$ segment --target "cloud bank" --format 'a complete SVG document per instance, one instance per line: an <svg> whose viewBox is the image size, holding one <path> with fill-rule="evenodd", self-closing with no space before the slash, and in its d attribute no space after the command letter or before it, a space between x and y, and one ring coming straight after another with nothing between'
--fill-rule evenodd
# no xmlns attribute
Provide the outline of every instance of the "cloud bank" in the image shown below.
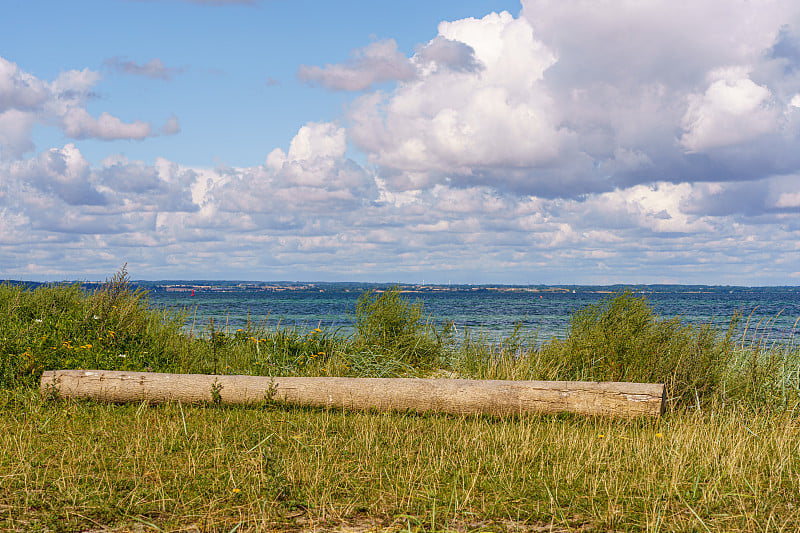
<svg viewBox="0 0 800 533"><path fill-rule="evenodd" d="M380 169L380 175L397 188L435 184L485 185L513 192L553 198L570 198L653 182L753 180L798 170L798 108L792 102L800 101L794 29L786 22L797 19L797 10L788 4L755 2L703 2L682 4L680 9L665 1L632 6L615 3L526 2L519 18L506 13L442 23L428 50L439 40L461 43L474 52L474 69L428 69L418 63L417 74L389 92L374 92L359 98L349 112L351 138ZM422 49L412 59L426 57Z"/></svg>

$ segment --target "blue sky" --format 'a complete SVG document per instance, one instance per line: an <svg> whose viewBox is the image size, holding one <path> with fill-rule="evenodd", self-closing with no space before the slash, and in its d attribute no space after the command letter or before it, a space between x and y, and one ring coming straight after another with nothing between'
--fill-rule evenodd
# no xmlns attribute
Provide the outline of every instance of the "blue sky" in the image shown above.
<svg viewBox="0 0 800 533"><path fill-rule="evenodd" d="M800 285L800 6L790 1L500 1L375 2L120 0L68 2L4 1L0 15L0 279L103 279L125 264L136 279L325 280L486 283L678 283Z"/></svg>

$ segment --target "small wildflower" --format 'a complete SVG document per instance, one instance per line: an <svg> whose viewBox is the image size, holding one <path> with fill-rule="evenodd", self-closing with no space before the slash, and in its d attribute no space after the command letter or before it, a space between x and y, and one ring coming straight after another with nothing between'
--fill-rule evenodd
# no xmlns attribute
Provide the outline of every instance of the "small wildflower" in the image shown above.
<svg viewBox="0 0 800 533"><path fill-rule="evenodd" d="M663 438L663 434L660 432L659 432L655 434L655 437L660 439Z"/></svg>
<svg viewBox="0 0 800 533"><path fill-rule="evenodd" d="M600 433L599 435L598 433L598 438L603 438L606 436L602 433Z"/></svg>
<svg viewBox="0 0 800 533"><path fill-rule="evenodd" d="M119 356L117 357L122 358L126 358L126 354L122 353L117 355Z"/></svg>
<svg viewBox="0 0 800 533"><path fill-rule="evenodd" d="M37 323L41 323L44 321L41 319L35 319L35 322Z"/></svg>
<svg viewBox="0 0 800 533"><path fill-rule="evenodd" d="M97 315L93 315L93 319L95 320L99 320L101 318Z"/></svg>
<svg viewBox="0 0 800 533"><path fill-rule="evenodd" d="M239 493L242 491L238 488L234 488L233 490L232 488L232 492L235 494Z"/></svg>
<svg viewBox="0 0 800 533"><path fill-rule="evenodd" d="M318 327L314 329L314 332L319 333L321 333L322 330Z"/></svg>

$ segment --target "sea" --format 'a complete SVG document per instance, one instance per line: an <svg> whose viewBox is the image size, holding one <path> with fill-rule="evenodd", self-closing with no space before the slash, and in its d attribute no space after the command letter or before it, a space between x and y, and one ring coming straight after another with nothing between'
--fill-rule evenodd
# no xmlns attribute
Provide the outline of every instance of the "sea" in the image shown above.
<svg viewBox="0 0 800 533"><path fill-rule="evenodd" d="M645 299L657 314L664 318L678 317L686 323L710 323L721 331L725 331L735 313L741 314L740 338L747 327L747 338L757 338L773 342L792 342L800 320L800 286L772 287L709 286L700 285L586 286L577 285L559 286L536 285L524 286L491 285L396 285L410 302L421 304L426 319L440 325L449 321L457 334L481 335L491 340L500 340L519 327L534 335L539 343L568 334L570 318L576 311L609 298L627 289ZM366 290L382 291L391 287L387 284L205 281L164 281L160 282L136 282L148 292L149 305L154 308L182 309L187 312L186 329L202 335L212 318L217 327L233 330L246 326L247 322L269 328L291 328L308 331L318 327L343 335L353 333L353 321L357 300Z"/></svg>

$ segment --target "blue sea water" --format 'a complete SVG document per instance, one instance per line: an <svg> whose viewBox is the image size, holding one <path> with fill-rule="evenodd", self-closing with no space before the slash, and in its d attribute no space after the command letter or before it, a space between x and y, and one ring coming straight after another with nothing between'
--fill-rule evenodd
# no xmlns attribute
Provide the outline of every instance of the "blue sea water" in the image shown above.
<svg viewBox="0 0 800 533"><path fill-rule="evenodd" d="M211 318L219 325L233 329L243 326L248 319L272 327L290 327L309 330L319 326L346 335L352 333L352 319L358 297L367 289L387 287L379 285L335 283L313 284L242 284L203 281L150 283L147 287L151 306L189 309L187 328L201 334ZM625 288L621 286L440 287L403 286L410 301L422 303L427 316L438 323L450 320L461 335L468 328L473 335L482 332L490 338L498 339L509 334L517 323L536 333L540 342L567 334L571 314L586 306L600 301ZM800 313L800 287L769 287L655 286L632 287L636 295L644 296L657 313L665 318L678 317L688 323L711 323L723 330L737 311L743 315L742 325L749 321L748 336L755 334L767 337L770 341L784 341L792 338Z"/></svg>

